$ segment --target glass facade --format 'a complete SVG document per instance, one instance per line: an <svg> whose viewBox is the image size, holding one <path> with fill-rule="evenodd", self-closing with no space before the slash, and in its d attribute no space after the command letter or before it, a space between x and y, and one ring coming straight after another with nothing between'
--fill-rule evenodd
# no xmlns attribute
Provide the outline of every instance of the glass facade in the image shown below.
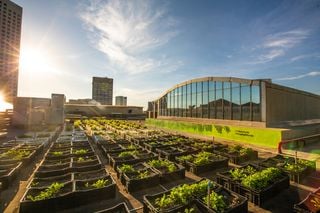
<svg viewBox="0 0 320 213"><path fill-rule="evenodd" d="M159 99L159 116L165 116L188 117L201 118L233 120L257 121L261 121L261 90L259 84L254 85L228 81L215 81L208 80L204 81L194 82L175 88Z"/></svg>

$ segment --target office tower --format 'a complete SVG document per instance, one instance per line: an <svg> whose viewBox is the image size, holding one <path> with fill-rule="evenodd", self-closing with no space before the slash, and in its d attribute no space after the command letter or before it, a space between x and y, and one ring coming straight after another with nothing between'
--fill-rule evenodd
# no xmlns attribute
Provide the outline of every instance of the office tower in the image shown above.
<svg viewBox="0 0 320 213"><path fill-rule="evenodd" d="M112 78L102 77L93 77L92 86L92 99L98 102L103 105L112 105L113 95L113 80Z"/></svg>
<svg viewBox="0 0 320 213"><path fill-rule="evenodd" d="M116 96L115 99L116 102L115 105L123 106L127 106L127 97L123 96Z"/></svg>
<svg viewBox="0 0 320 213"><path fill-rule="evenodd" d="M3 95L5 100L12 103L14 98L17 96L18 84L18 76L19 62L20 48L21 30L22 8L9 0L0 0L0 64L0 94Z"/></svg>

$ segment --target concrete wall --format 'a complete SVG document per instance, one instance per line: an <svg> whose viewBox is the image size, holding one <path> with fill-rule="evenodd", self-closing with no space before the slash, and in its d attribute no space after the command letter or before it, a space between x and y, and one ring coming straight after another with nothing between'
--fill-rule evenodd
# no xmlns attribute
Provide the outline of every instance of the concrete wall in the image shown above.
<svg viewBox="0 0 320 213"><path fill-rule="evenodd" d="M266 84L266 121L268 126L272 126L288 121L308 120L315 119L320 119L320 96L294 89L274 84Z"/></svg>

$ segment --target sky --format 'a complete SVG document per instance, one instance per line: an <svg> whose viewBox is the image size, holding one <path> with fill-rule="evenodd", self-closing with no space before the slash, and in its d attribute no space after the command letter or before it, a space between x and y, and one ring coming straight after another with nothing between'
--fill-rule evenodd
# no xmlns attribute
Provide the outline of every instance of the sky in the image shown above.
<svg viewBox="0 0 320 213"><path fill-rule="evenodd" d="M162 93L176 84L195 78L209 76L241 77L251 79L264 78L271 79L275 83L307 91L320 95L320 0L258 0L220 0L129 0L53 0L49 1L37 0L12 0L23 8L21 51L18 96L50 97L51 93L64 93L68 99L91 98L92 76L109 77L114 78L114 96L121 95L128 97L128 105L147 106L147 102L158 98Z"/></svg>

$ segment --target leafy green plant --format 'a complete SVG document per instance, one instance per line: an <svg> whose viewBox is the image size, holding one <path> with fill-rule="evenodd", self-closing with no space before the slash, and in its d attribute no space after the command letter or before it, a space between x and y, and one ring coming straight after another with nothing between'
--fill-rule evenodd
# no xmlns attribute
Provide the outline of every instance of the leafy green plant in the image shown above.
<svg viewBox="0 0 320 213"><path fill-rule="evenodd" d="M299 173L303 171L306 167L305 165L298 164L292 163L294 164L286 164L284 167L285 170L289 172L294 172Z"/></svg>
<svg viewBox="0 0 320 213"><path fill-rule="evenodd" d="M102 188L106 186L107 185L109 181L106 179L100 179L98 180L90 186L93 186L91 187L98 188Z"/></svg>
<svg viewBox="0 0 320 213"><path fill-rule="evenodd" d="M10 158L16 160L21 160L26 157L30 155L31 152L27 150L11 149L13 150L9 150L6 152L1 154L0 157L1 158Z"/></svg>
<svg viewBox="0 0 320 213"><path fill-rule="evenodd" d="M249 175L251 175L258 171L253 167L252 166L248 166L244 168L236 168L230 171L230 174L233 180L236 181L241 181L241 180Z"/></svg>
<svg viewBox="0 0 320 213"><path fill-rule="evenodd" d="M241 148L239 152L240 156L249 156L253 154L254 152L254 150L250 148Z"/></svg>
<svg viewBox="0 0 320 213"><path fill-rule="evenodd" d="M143 179L149 177L150 176L150 172L147 170L143 171L139 171L137 176L139 179Z"/></svg>
<svg viewBox="0 0 320 213"><path fill-rule="evenodd" d="M192 200L194 196L201 196L205 195L207 190L208 184L208 180L204 180L197 183L191 184L185 184L175 187L171 190L169 194L165 194L161 197L156 199L154 203L157 208L161 210L164 209L171 207L175 205L183 204L183 205L187 204Z"/></svg>
<svg viewBox="0 0 320 213"><path fill-rule="evenodd" d="M51 154L54 156L62 156L63 154L63 152L61 151L55 151Z"/></svg>
<svg viewBox="0 0 320 213"><path fill-rule="evenodd" d="M119 152L118 157L129 157L135 155L139 154L138 153L138 151L125 151L120 153Z"/></svg>
<svg viewBox="0 0 320 213"><path fill-rule="evenodd" d="M169 162L171 161L164 159L166 160L153 160L148 162L149 165L156 168L166 167L167 168L169 172L173 172L177 170L177 168L173 162Z"/></svg>
<svg viewBox="0 0 320 213"><path fill-rule="evenodd" d="M81 163L79 162L84 162L86 160L82 157L79 157L77 160L77 162Z"/></svg>
<svg viewBox="0 0 320 213"><path fill-rule="evenodd" d="M176 160L181 161L192 161L193 160L193 156L191 155L184 155L176 158L178 159Z"/></svg>
<svg viewBox="0 0 320 213"><path fill-rule="evenodd" d="M242 179L241 184L245 186L246 187L256 190L261 190L266 187L273 182L278 178L281 176L281 170L277 168L271 167L269 168L268 168L250 175L249 175Z"/></svg>
<svg viewBox="0 0 320 213"><path fill-rule="evenodd" d="M88 150L84 149L78 149L80 150L76 150L75 149L74 154L79 155L83 155L88 153Z"/></svg>
<svg viewBox="0 0 320 213"><path fill-rule="evenodd" d="M218 195L216 192L212 191L208 197L208 195L203 198L203 200L206 204L209 203L209 207L214 210L218 212L223 212L227 207L227 203L226 205L225 198L224 199L223 195Z"/></svg>
<svg viewBox="0 0 320 213"><path fill-rule="evenodd" d="M43 200L55 197L60 191L64 186L64 185L65 184L56 182L54 183L53 183L47 188L43 191L39 192L41 193L35 196L29 195L28 194L27 199L30 199L32 201L36 201Z"/></svg>
<svg viewBox="0 0 320 213"><path fill-rule="evenodd" d="M131 165L124 164L120 166L119 169L121 172L128 173L133 173L137 171L132 167L134 166Z"/></svg>

